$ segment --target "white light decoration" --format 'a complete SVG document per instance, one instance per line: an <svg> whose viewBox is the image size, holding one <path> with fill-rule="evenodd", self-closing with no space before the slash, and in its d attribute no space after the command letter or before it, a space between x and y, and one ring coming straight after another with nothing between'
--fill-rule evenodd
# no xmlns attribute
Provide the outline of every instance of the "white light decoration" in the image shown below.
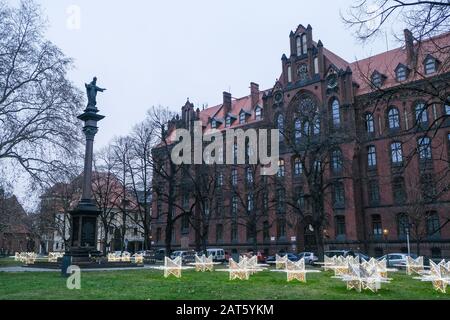
<svg viewBox="0 0 450 320"><path fill-rule="evenodd" d="M64 253L60 252L49 252L48 257L48 262L53 262L51 263L57 262L58 258L62 258L64 255Z"/></svg>
<svg viewBox="0 0 450 320"><path fill-rule="evenodd" d="M178 278L182 277L181 276L182 264L182 258L179 256L174 259L173 260L167 257L165 257L164 274L165 279L171 275L172 275Z"/></svg>
<svg viewBox="0 0 450 320"><path fill-rule="evenodd" d="M414 277L422 281L428 281L432 282L434 290L446 293L446 288L450 283L450 261L446 263L443 259L438 265L431 260L430 261L430 269L428 272L422 271L420 277Z"/></svg>
<svg viewBox="0 0 450 320"><path fill-rule="evenodd" d="M137 264L144 264L144 256L143 254L139 254L135 253L133 257L134 257L134 262Z"/></svg>
<svg viewBox="0 0 450 320"><path fill-rule="evenodd" d="M123 262L131 262L131 256L129 252L123 252L121 256L121 257L120 261Z"/></svg>
<svg viewBox="0 0 450 320"><path fill-rule="evenodd" d="M286 265L286 263L288 259L287 255L281 256L280 257L277 253L276 255L276 269L285 269Z"/></svg>
<svg viewBox="0 0 450 320"><path fill-rule="evenodd" d="M408 275L412 275L414 273L420 274L421 273L424 271L424 267L423 258L422 256L415 259L409 256L407 256L406 265L406 271Z"/></svg>
<svg viewBox="0 0 450 320"><path fill-rule="evenodd" d="M204 272L208 271L212 272L214 269L214 265L217 264L221 264L218 262L213 262L213 258L212 256L206 257L206 255L198 256L196 253L195 258L195 262L189 264L194 266L196 271L199 272Z"/></svg>

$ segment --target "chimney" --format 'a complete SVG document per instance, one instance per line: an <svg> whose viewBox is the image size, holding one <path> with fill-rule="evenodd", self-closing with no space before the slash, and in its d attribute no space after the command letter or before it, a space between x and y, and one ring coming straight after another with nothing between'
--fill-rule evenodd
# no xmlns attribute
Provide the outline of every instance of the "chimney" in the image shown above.
<svg viewBox="0 0 450 320"><path fill-rule="evenodd" d="M232 104L232 98L231 93L227 92L223 92L223 105L225 112L225 114L227 114L231 112Z"/></svg>
<svg viewBox="0 0 450 320"><path fill-rule="evenodd" d="M253 82L250 83L251 102L251 107L254 108L255 108L259 101L259 96L260 92L259 89L259 85Z"/></svg>
<svg viewBox="0 0 450 320"><path fill-rule="evenodd" d="M407 57L406 64L411 68L414 63L415 59L414 44L414 39L412 33L409 29L404 29L405 45L406 55Z"/></svg>

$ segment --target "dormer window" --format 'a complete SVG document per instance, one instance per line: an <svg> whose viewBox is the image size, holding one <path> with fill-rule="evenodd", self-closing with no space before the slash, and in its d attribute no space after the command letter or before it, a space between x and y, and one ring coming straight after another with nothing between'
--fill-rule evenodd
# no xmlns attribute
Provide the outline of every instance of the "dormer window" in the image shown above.
<svg viewBox="0 0 450 320"><path fill-rule="evenodd" d="M408 68L405 66L401 64L396 68L395 72L396 74L396 80L399 82L405 81L407 79L408 75Z"/></svg>
<svg viewBox="0 0 450 320"><path fill-rule="evenodd" d="M214 118L211 122L211 127L214 129L218 128L217 127L217 122Z"/></svg>
<svg viewBox="0 0 450 320"><path fill-rule="evenodd" d="M424 66L425 74L428 75L436 72L437 70L437 61L434 57L430 56L428 56L424 61Z"/></svg>
<svg viewBox="0 0 450 320"><path fill-rule="evenodd" d="M262 118L262 109L258 106L255 111L255 119L257 120L261 120Z"/></svg>
<svg viewBox="0 0 450 320"><path fill-rule="evenodd" d="M384 80L384 76L378 72L376 71L372 74L371 81L374 87L379 88L382 86Z"/></svg>
<svg viewBox="0 0 450 320"><path fill-rule="evenodd" d="M230 127L232 122L232 120L231 116L227 116L226 119L226 127Z"/></svg>
<svg viewBox="0 0 450 320"><path fill-rule="evenodd" d="M239 116L239 123L241 124L245 124L246 122L246 113L242 111Z"/></svg>

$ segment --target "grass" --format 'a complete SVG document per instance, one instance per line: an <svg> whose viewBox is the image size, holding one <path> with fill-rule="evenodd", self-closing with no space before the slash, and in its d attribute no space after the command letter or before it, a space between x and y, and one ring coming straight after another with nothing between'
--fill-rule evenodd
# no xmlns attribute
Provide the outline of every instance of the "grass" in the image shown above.
<svg viewBox="0 0 450 320"><path fill-rule="evenodd" d="M183 271L182 278L178 279L173 277L165 279L162 272L157 270L133 270L131 271L82 272L81 279L81 290L70 290L66 288L66 279L62 278L58 272L38 272L10 273L0 272L0 299L9 299L30 300L34 299L67 300L116 300L120 299L133 300L174 300L183 299L190 300L253 299L257 300L294 299L300 300L309 299L331 300L338 299L389 299L393 300L424 299L450 299L450 293L444 294L436 292L429 283L413 279L402 271L392 274L393 281L389 284L383 284L382 289L375 293L365 291L361 293L347 290L344 282L331 278L332 272L312 273L307 275L307 283L292 282L286 283L286 275L282 273L264 271L254 275L247 281L228 281L228 273L223 272L203 273L197 273L193 271Z"/></svg>
<svg viewBox="0 0 450 320"><path fill-rule="evenodd" d="M0 258L0 268L5 267L19 266L23 264L22 263L18 261L15 261L14 258L9 258L9 257L7 258Z"/></svg>

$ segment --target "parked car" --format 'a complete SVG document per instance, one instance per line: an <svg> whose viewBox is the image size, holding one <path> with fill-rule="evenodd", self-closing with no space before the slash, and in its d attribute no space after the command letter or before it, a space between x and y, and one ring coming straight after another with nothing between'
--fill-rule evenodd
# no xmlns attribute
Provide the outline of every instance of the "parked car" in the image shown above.
<svg viewBox="0 0 450 320"><path fill-rule="evenodd" d="M174 251L171 256L171 259L174 259L180 256L182 258L182 262L185 263L195 262L195 256L196 252L191 250L192 251Z"/></svg>
<svg viewBox="0 0 450 320"><path fill-rule="evenodd" d="M317 256L312 252L303 252L297 255L299 260L303 258L305 259L305 264L314 265L314 263L318 261L319 260Z"/></svg>
<svg viewBox="0 0 450 320"><path fill-rule="evenodd" d="M289 260L294 262L299 260L299 257L296 255L292 253L287 253L288 258ZM269 256L266 260L267 263L274 263L276 260L276 256ZM285 256L287 254L285 253L280 253L277 255L281 256Z"/></svg>
<svg viewBox="0 0 450 320"><path fill-rule="evenodd" d="M356 256L354 252L350 250L328 250L324 252L324 255L331 258L331 257L335 256L337 257L341 256L345 257L350 256L354 257Z"/></svg>
<svg viewBox="0 0 450 320"><path fill-rule="evenodd" d="M159 249L155 251L155 259L158 260L164 260L164 258L166 255L166 250L164 249Z"/></svg>
<svg viewBox="0 0 450 320"><path fill-rule="evenodd" d="M367 255L363 253L359 252L355 252L355 254L354 252L355 256L359 257L359 258L361 262L363 258L365 261L369 261L370 259L371 258Z"/></svg>
<svg viewBox="0 0 450 320"><path fill-rule="evenodd" d="M219 248L208 248L207 251L207 257L212 256L214 262L224 262L225 260L225 252L223 249Z"/></svg>
<svg viewBox="0 0 450 320"><path fill-rule="evenodd" d="M379 261L386 259L388 268L389 267L406 267L406 265L408 254L402 253L391 253L378 258ZM418 255L413 254L409 255L416 260L417 256Z"/></svg>

